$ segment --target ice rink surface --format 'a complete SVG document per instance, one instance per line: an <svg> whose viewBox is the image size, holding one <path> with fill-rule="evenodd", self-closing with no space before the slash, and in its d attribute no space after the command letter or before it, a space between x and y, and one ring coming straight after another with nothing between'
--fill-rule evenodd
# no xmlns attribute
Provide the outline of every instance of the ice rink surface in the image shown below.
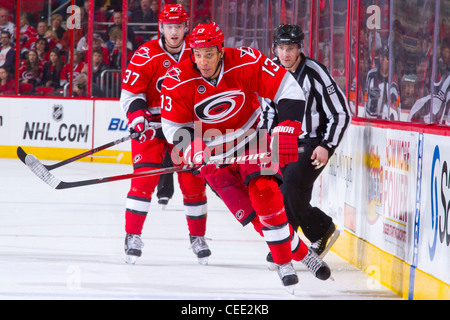
<svg viewBox="0 0 450 320"><path fill-rule="evenodd" d="M65 190L55 190L40 180L23 164L17 159L0 159L0 299L5 300L141 300L294 300L385 300L401 298L332 252L324 258L331 268L334 280L322 281L317 279L299 262L294 263L300 281L295 290L295 295L291 295L284 289L276 272L268 270L265 260L268 248L264 241L251 226L243 228L228 211L221 201L208 188L208 220L206 236L212 253L207 266L199 265L189 246L188 233L177 181L175 195L165 210L153 200L142 235L145 245L142 256L135 265L124 264L124 220L125 198L131 181L127 180ZM54 175L64 181L69 181L103 177L131 172L131 166L124 165L78 162L53 170Z"/></svg>

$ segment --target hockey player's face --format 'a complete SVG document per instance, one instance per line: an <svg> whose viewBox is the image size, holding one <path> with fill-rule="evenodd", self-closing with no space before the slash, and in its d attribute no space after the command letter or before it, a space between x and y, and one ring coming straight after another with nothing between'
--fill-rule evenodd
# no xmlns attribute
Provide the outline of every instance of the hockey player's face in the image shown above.
<svg viewBox="0 0 450 320"><path fill-rule="evenodd" d="M301 51L298 45L294 44L291 44L287 45L277 45L275 49L276 50L276 54L280 60L281 64L286 68L288 69L293 68L298 60L298 56L299 56Z"/></svg>
<svg viewBox="0 0 450 320"><path fill-rule="evenodd" d="M218 51L216 46L212 47L195 49L193 49L195 62L201 74L205 78L215 78L219 74L220 70L218 67L220 62L222 53Z"/></svg>
<svg viewBox="0 0 450 320"><path fill-rule="evenodd" d="M186 27L184 23L179 23L177 24L162 24L162 32L163 32L166 43L171 47L176 47L181 46L182 42L183 42L186 29Z"/></svg>

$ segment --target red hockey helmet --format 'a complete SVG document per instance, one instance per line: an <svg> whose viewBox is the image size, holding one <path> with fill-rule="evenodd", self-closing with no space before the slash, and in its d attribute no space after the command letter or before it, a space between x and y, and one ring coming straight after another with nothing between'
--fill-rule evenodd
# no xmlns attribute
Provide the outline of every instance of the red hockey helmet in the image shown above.
<svg viewBox="0 0 450 320"><path fill-rule="evenodd" d="M213 23L203 24L198 24L193 30L190 36L189 40L191 49L200 48L204 48L208 47L217 46L219 51L223 48L224 44L224 35L217 24L214 21Z"/></svg>
<svg viewBox="0 0 450 320"><path fill-rule="evenodd" d="M187 22L189 18L188 14L185 10L181 4L168 4L163 7L163 8L159 15L159 23L180 23Z"/></svg>

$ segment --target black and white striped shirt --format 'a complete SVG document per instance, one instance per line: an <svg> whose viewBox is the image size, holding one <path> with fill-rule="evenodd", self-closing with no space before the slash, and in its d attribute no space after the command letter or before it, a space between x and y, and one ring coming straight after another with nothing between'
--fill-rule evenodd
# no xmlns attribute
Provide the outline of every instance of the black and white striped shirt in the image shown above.
<svg viewBox="0 0 450 320"><path fill-rule="evenodd" d="M325 67L321 64L314 60L304 56L302 52L302 60L295 72L291 73L303 89L304 94L306 98L306 105L303 118L300 111L297 115L293 109L286 113L278 110L273 102L265 100L263 103L263 110L262 114L263 128L271 129L284 120L297 120L302 122L302 129L304 132L299 139L322 138L320 145L329 150L333 150L339 145L348 126L351 118L347 99ZM273 60L280 65L278 57Z"/></svg>

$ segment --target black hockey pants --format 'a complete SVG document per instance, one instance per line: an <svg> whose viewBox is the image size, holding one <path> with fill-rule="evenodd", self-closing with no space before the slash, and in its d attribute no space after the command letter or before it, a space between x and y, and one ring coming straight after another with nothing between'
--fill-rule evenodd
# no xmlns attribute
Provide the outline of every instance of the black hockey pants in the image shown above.
<svg viewBox="0 0 450 320"><path fill-rule="evenodd" d="M310 205L313 187L315 181L323 170L323 168L316 170L312 163L311 157L313 150L320 144L320 139L307 139L299 141L299 160L282 168L283 178L283 183L281 186L286 212L289 222L293 227L295 231L300 227L307 238L312 242L316 241L325 234L333 222L331 218L318 208Z"/></svg>

